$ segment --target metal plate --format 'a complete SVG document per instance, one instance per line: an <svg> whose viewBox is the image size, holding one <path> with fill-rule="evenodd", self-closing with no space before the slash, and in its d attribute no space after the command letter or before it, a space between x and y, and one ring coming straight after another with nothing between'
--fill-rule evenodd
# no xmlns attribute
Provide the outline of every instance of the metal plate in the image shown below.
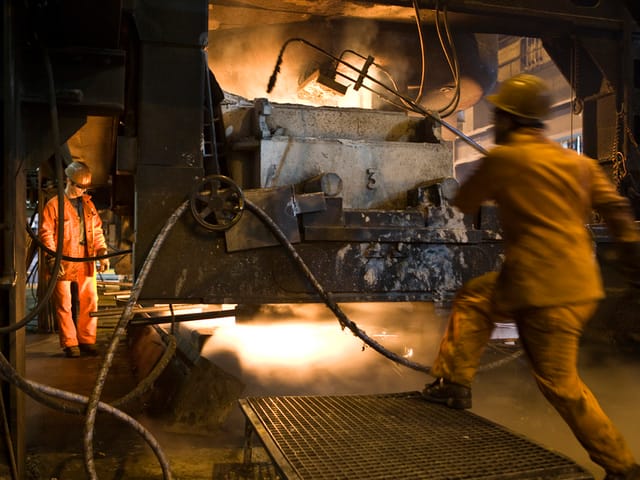
<svg viewBox="0 0 640 480"><path fill-rule="evenodd" d="M591 475L569 459L468 411L455 410L423 401L417 392L381 395L260 397L239 400L241 408L283 477L289 479L471 479L593 479Z"/></svg>
<svg viewBox="0 0 640 480"><path fill-rule="evenodd" d="M293 186L275 188L248 190L243 191L246 199L250 200L269 215L283 232L291 243L297 243L301 241L295 209ZM250 249L279 245L279 242L265 225L251 213L245 213L237 224L225 233L227 252L233 252Z"/></svg>

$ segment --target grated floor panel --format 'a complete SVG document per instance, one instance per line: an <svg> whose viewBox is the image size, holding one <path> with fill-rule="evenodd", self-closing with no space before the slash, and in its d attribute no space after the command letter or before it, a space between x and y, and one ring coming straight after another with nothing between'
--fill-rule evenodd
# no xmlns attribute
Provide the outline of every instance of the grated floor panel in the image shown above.
<svg viewBox="0 0 640 480"><path fill-rule="evenodd" d="M468 411L454 410L424 401L417 392L377 395L254 397L239 400L240 406L247 420L248 431L257 434L282 477L288 479L351 479L431 479L435 480L472 479L536 479L593 480L591 474L569 459Z"/></svg>

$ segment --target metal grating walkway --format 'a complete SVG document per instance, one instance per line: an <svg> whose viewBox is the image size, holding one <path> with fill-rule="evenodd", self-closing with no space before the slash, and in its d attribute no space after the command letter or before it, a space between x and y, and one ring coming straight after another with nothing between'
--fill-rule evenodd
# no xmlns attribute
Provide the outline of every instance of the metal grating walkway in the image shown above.
<svg viewBox="0 0 640 480"><path fill-rule="evenodd" d="M418 392L379 395L254 397L238 400L247 421L247 449L250 449L252 432L257 434L280 474L284 479L350 479L448 479L567 479L594 479L589 473L569 459L468 411L455 410L423 401Z"/></svg>

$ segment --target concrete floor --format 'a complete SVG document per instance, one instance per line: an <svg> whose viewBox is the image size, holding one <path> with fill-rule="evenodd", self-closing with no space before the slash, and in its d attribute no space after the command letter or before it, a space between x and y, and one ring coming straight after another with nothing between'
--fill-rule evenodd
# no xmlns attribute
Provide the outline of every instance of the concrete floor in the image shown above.
<svg viewBox="0 0 640 480"><path fill-rule="evenodd" d="M65 414L42 405L27 397L26 406L27 465L25 478L42 480L59 479L87 479L84 468L83 449L84 416ZM141 405L137 403L123 410L143 425L158 441L176 479L211 479L214 462L240 462L242 457L242 443L227 442L226 438L216 435L211 437L179 435L166 430L162 421L146 416ZM163 477L159 461L142 437L128 425L106 414L98 414L93 439L95 468L100 480L123 479L159 479ZM27 378L54 387L88 396L93 388L103 357L65 358L54 334L27 334ZM119 348L107 378L102 399L107 402L123 395L136 385L124 342ZM102 351L106 351L106 339L101 343Z"/></svg>
<svg viewBox="0 0 640 480"><path fill-rule="evenodd" d="M322 305L284 306L265 309L249 321L226 327L206 327L213 334L204 346L202 355L240 380L245 386L242 396L306 394L310 395L395 392L419 390L430 378L421 373L399 367L367 347L348 331L342 331L330 312ZM533 383L523 356L505 364L479 373L474 384L474 405L472 411L569 457L592 472L596 479L602 478L603 471L591 462L557 414L551 410ZM640 410L636 405L640 392L640 350L617 351L609 345L595 343L584 346L580 362L582 375L640 459ZM142 405L134 405L127 410L155 436L170 464L176 479L211 479L216 465L241 462L245 419L236 407L221 427L208 435L176 434L161 420L144 415ZM429 364L437 348L448 312L431 304L368 304L344 306L345 313L370 335L398 353L411 353L413 361ZM58 413L28 398L27 403L28 479L85 479L82 441L83 417ZM159 463L143 439L128 426L105 415L99 415L94 435L95 463L100 479L142 479L163 478ZM86 395L92 390L102 357L64 358L54 335L27 334L27 379ZM109 401L128 391L135 384L126 348L122 345L107 379L103 399ZM498 341L488 350L483 362L489 366L514 350ZM267 461L264 450L254 449L254 462ZM105 346L108 336L103 333L101 343ZM202 322L192 327L201 328Z"/></svg>

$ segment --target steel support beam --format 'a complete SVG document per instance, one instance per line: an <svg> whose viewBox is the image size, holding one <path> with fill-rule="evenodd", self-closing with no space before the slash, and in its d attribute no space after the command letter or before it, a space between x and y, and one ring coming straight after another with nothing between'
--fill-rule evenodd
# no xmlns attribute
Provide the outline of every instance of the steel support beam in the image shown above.
<svg viewBox="0 0 640 480"><path fill-rule="evenodd" d="M2 54L3 76L3 123L2 146L3 157L0 181L2 185L2 216L0 220L0 326L4 327L14 324L24 317L26 296L25 230L17 226L26 225L26 178L19 138L20 120L19 84L16 63L16 38L18 30L14 2L5 1L2 8L3 35ZM5 469L22 479L20 473L24 471L25 453L25 415L23 394L17 389L7 382L2 382L2 419L7 422L4 426L0 442L5 453L0 462L0 470L3 478L10 478ZM20 375L25 373L24 328L16 332L0 336L0 351Z"/></svg>

